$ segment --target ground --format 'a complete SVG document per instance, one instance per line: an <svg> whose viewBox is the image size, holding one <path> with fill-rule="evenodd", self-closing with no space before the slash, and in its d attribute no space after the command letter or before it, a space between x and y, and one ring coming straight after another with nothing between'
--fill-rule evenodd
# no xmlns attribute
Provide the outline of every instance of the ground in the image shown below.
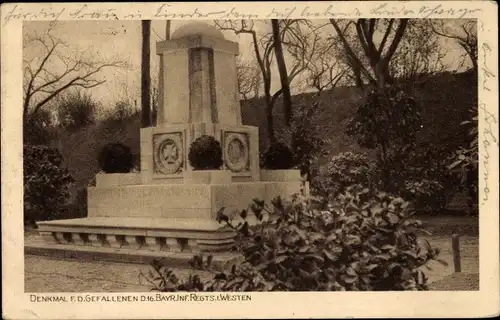
<svg viewBox="0 0 500 320"><path fill-rule="evenodd" d="M25 256L25 292L142 292L151 290L151 285L138 275L142 272L146 273L150 267L142 265L100 262L86 262L71 260L61 260L35 256ZM449 266L444 266L436 262L431 262L428 269L424 270L430 283L430 290L479 290L479 266L478 225L477 218L469 217L421 217L433 235L424 237L434 246L441 249L440 258L447 262ZM451 246L451 236L454 232L461 235L460 240L462 268L462 273L458 274L453 272L453 258ZM185 277L192 271L184 269L176 269L176 274L181 277ZM201 278L207 278L211 275L204 271ZM31 236L28 232L27 236Z"/></svg>

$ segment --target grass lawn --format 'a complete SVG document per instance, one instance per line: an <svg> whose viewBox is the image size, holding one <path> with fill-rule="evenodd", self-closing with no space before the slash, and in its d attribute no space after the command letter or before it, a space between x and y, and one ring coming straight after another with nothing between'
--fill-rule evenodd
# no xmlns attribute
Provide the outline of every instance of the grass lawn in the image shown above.
<svg viewBox="0 0 500 320"><path fill-rule="evenodd" d="M450 236L455 233L459 234L461 236L472 236L479 237L479 217L469 216L418 216L415 218L422 221L426 230L430 231L433 235L438 236Z"/></svg>

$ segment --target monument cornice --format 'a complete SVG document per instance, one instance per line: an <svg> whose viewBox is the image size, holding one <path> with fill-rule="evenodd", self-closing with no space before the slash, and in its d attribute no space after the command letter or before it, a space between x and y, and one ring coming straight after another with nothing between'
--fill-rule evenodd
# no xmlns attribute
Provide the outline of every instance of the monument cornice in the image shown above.
<svg viewBox="0 0 500 320"><path fill-rule="evenodd" d="M160 55L166 52L171 52L180 50L184 49L207 48L217 52L223 52L237 55L239 52L239 47L238 43L231 41L219 38L203 35L193 35L178 39L168 40L157 43L156 50L157 54Z"/></svg>

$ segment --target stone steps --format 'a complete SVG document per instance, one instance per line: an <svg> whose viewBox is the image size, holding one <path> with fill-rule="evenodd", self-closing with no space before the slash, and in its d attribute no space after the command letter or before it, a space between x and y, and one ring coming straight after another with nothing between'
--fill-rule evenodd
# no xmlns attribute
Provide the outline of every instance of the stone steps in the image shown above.
<svg viewBox="0 0 500 320"><path fill-rule="evenodd" d="M214 221L201 219L183 219L161 218L125 218L91 217L89 218L48 221L38 223L39 233L46 243L54 245L59 244L77 246L100 247L108 248L170 252L190 252L188 253L230 251L234 244L234 231Z"/></svg>
<svg viewBox="0 0 500 320"><path fill-rule="evenodd" d="M101 262L127 263L147 265L151 263L155 260L160 260L170 267L189 269L193 268L190 263L195 253L185 252L152 251L145 248L139 249L103 247L82 246L76 245L55 243L49 244L39 237L25 240L24 251L26 255L41 256L47 257L51 259L62 260L96 261ZM239 254L231 252L213 254L211 270L226 270L243 258ZM210 254L203 254L207 256Z"/></svg>

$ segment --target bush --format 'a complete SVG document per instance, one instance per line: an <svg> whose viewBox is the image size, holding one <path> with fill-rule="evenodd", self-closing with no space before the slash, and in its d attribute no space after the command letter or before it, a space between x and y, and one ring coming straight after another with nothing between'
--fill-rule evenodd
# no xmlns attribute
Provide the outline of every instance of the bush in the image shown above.
<svg viewBox="0 0 500 320"><path fill-rule="evenodd" d="M232 221L220 210L217 216L219 222L224 222L238 231L238 249L244 260L232 266L230 270L218 273L210 281L202 282L198 276L191 276L184 282L173 276L173 271L154 265L159 276L154 289L161 291L368 291L399 290L427 290L425 273L420 268L433 258L437 260L438 250L431 247L428 242L418 242L416 232L420 230L421 222L412 219L407 202L382 192L370 197L367 189L353 187L348 189L329 205L327 210L318 210L318 204L314 199L306 200L296 197L290 202L278 198L272 201L272 209L256 199L250 207L260 222L251 227L247 219L247 210L241 211L239 221Z"/></svg>
<svg viewBox="0 0 500 320"><path fill-rule="evenodd" d="M321 108L318 103L299 105L294 111L290 129L291 147L293 154L293 165L299 167L302 175L310 175L317 167L319 158L328 154L326 147L330 142L328 135L328 131L322 125L313 125L321 122L320 117L324 115L325 111Z"/></svg>
<svg viewBox="0 0 500 320"><path fill-rule="evenodd" d="M279 170L290 169L293 167L294 157L292 152L290 148L286 145L280 142L273 142L269 147L263 156L262 163L262 168L270 170Z"/></svg>
<svg viewBox="0 0 500 320"><path fill-rule="evenodd" d="M385 86L387 87L369 92L366 101L358 107L355 115L351 118L346 130L347 134L356 138L359 145L376 151L378 165L381 173L380 177L384 190L395 192L400 188L403 181L397 180L402 164L399 159L407 155L415 145L417 134L422 125L421 105L396 86Z"/></svg>
<svg viewBox="0 0 500 320"><path fill-rule="evenodd" d="M40 109L37 113L28 115L23 121L23 138L24 144L33 145L50 145L51 141L57 138L58 131L52 120L52 113L44 109Z"/></svg>
<svg viewBox="0 0 500 320"><path fill-rule="evenodd" d="M333 157L320 171L318 176L314 177L312 185L313 191L319 195L329 198L334 198L340 193L344 192L347 187L353 185L360 185L371 189L376 186L378 175L376 162L368 158L367 154L348 152L343 152Z"/></svg>
<svg viewBox="0 0 500 320"><path fill-rule="evenodd" d="M62 157L57 149L41 146L37 146L25 145L23 149L24 155L23 168L24 166L24 222L33 224L37 221L53 219L58 217L69 197L69 187L74 181L66 169L62 167Z"/></svg>
<svg viewBox="0 0 500 320"><path fill-rule="evenodd" d="M452 175L460 180L460 188L458 188L468 192L468 210L471 214L473 212L477 214L478 192L478 164L479 160L478 155L478 126L477 105L473 105L469 110L472 120L463 122L462 125L468 132L468 146L459 148L451 158L448 167Z"/></svg>
<svg viewBox="0 0 500 320"><path fill-rule="evenodd" d="M67 129L70 131L75 131L88 125L94 124L96 120L96 116L99 106L97 102L93 100L92 96L80 90L76 90L63 95L58 99L57 106L57 113L59 122L59 126Z"/></svg>
<svg viewBox="0 0 500 320"><path fill-rule="evenodd" d="M102 120L107 126L114 127L118 126L123 125L123 122L129 119L135 115L140 114L136 107L134 107L132 101L122 100L115 103L111 108L107 108L100 116Z"/></svg>
<svg viewBox="0 0 500 320"><path fill-rule="evenodd" d="M194 170L219 170L223 163L222 156L222 149L220 143L214 137L207 135L203 135L193 141L190 147L188 158L189 161Z"/></svg>
<svg viewBox="0 0 500 320"><path fill-rule="evenodd" d="M453 194L457 189L459 182L451 173L447 167L448 155L446 150L437 146L426 146L424 145L408 153L404 159L398 160L401 164L394 175L394 186L398 188L398 195L413 203L416 210L423 212L432 212L437 213L445 209L449 196Z"/></svg>
<svg viewBox="0 0 500 320"><path fill-rule="evenodd" d="M134 165L133 162L133 156L129 147L123 144L119 143L109 143L102 148L99 154L98 159L99 164L102 171L106 173L129 173L132 169Z"/></svg>

